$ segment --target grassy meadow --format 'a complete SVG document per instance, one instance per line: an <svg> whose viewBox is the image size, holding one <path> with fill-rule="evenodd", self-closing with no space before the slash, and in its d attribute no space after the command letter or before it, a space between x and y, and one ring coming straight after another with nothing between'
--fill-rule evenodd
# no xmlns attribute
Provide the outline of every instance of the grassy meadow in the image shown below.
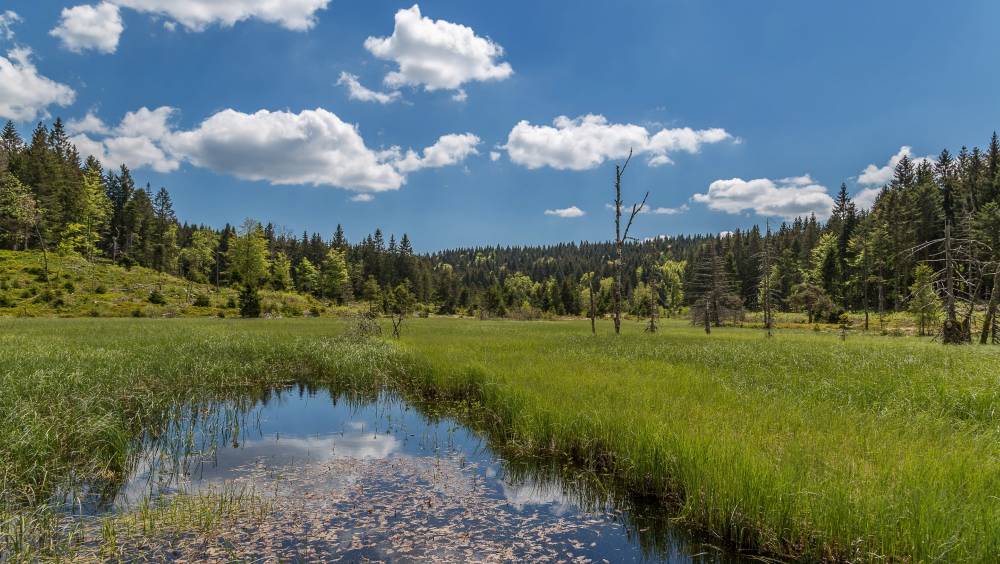
<svg viewBox="0 0 1000 564"><path fill-rule="evenodd" d="M110 481L127 471L134 441L179 401L222 397L288 382L325 383L360 391L388 384L414 400L438 402L468 416L502 451L525 456L543 455L576 461L640 494L659 497L686 524L726 542L774 555L812 560L990 561L1000 552L1000 430L998 426L1000 351L997 347L945 347L924 339L852 335L844 342L834 332L784 331L770 341L753 329L718 329L710 336L682 322L667 322L656 336L642 333L642 324L626 323L624 336L614 337L606 321L595 338L584 321L524 322L432 318L407 320L401 341L351 339L349 322L329 319L237 320L221 319L0 319L0 550L45 544L40 525L30 532L30 508L43 504L54 487L71 475L102 477Z"/></svg>
<svg viewBox="0 0 1000 564"><path fill-rule="evenodd" d="M127 268L107 262L90 262L78 256L62 256L52 253L48 254L48 279L42 253L0 250L0 317L228 317L239 316L237 304L238 290L231 288L217 288L208 284L200 284L142 267ZM261 291L262 309L266 315L288 317L316 316L333 309L310 296L294 292Z"/></svg>

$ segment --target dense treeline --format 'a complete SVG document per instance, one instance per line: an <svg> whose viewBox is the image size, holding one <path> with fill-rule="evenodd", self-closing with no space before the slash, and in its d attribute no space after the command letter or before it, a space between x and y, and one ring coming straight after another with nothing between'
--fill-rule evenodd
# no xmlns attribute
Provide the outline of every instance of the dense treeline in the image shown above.
<svg viewBox="0 0 1000 564"><path fill-rule="evenodd" d="M330 239L316 233L292 234L252 220L220 229L183 223L176 217L168 190L139 187L127 166L105 171L95 157L81 158L58 118L49 128L39 123L29 140L23 140L11 122L0 133L0 242L5 248L79 254L89 259L145 266L201 282L244 288L245 313L253 315L256 288L300 291L340 303L361 299L389 309L400 291L440 313L474 313L528 317L545 313L600 316L612 310L614 242L600 242L531 247L487 247L450 250L417 256L407 235L387 237L379 230L352 244L339 226ZM746 308L804 311L810 320L835 319L845 310L883 312L910 309L929 327L943 315L966 324L966 334L979 311L985 330L996 338L996 274L1000 248L1000 144L995 134L986 150L962 148L956 157L944 149L935 163L902 158L870 210L858 209L842 185L832 215L824 224L813 217L716 235L677 236L629 243L624 257L626 310L634 314L673 313L689 305L696 321L710 325L738 318Z"/></svg>

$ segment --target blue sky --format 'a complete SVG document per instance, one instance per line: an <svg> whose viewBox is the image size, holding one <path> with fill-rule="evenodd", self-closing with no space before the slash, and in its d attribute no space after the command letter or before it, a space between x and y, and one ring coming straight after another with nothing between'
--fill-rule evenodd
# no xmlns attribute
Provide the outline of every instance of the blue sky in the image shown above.
<svg viewBox="0 0 1000 564"><path fill-rule="evenodd" d="M478 244L528 244L611 238L612 170L628 145L639 151L626 175L626 194L633 200L649 189L653 212L637 220L638 236L721 231L814 210L822 215L842 180L864 201L886 176L883 167L908 146L914 158L985 142L1000 122L1000 73L995 72L1000 4L993 2L819 2L593 1L500 2L422 1L416 12L411 2L358 2L315 0L120 0L94 4L4 0L0 30L0 79L31 77L35 82L0 84L0 118L14 118L25 134L45 115L75 121L78 133L106 160L130 160L138 181L169 188L181 218L219 226L253 216L285 227L329 234L339 222L355 240L376 228L410 235L419 251ZM352 100L343 72L388 102Z"/></svg>

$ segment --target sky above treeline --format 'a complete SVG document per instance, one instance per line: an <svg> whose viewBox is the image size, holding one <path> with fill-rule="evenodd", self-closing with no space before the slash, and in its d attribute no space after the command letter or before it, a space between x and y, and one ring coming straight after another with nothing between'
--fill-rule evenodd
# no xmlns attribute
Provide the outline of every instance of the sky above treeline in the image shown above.
<svg viewBox="0 0 1000 564"><path fill-rule="evenodd" d="M614 165L635 152L625 177L626 201L639 200L648 189L650 206L634 227L638 237L724 231L813 213L824 220L843 181L861 206L868 205L902 154L918 159L966 145L984 145L1000 123L1000 73L994 71L1000 48L995 35L1000 3L986 0L944 4L927 1L764 2L677 0L602 2L586 0L533 2L285 0L109 0L91 3L26 0L1 0L0 5L0 118L13 120L26 137L38 122L62 117L82 154L97 156L107 168L127 164L140 184L169 188L181 219L220 227L250 216L296 232L331 233L339 222L354 240L376 229L411 236L418 251L486 244L536 244L612 238Z"/></svg>

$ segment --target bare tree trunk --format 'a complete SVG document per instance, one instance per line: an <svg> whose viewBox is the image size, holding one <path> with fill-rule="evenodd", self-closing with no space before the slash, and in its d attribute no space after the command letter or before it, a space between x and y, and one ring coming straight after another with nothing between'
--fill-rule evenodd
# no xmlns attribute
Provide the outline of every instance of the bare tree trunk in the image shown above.
<svg viewBox="0 0 1000 564"><path fill-rule="evenodd" d="M650 316L649 323L647 326L646 331L650 333L656 333L658 329L657 322L658 306L656 298L658 290L653 279L650 279Z"/></svg>
<svg viewBox="0 0 1000 564"><path fill-rule="evenodd" d="M51 287L51 281L48 262L47 251L47 246L36 221L34 226L43 254L43 265L46 284L47 287Z"/></svg>
<svg viewBox="0 0 1000 564"><path fill-rule="evenodd" d="M993 277L993 286L989 303L987 308L980 339L980 344L987 344L992 330L994 333L994 341L998 337L995 333L996 318L998 303L1000 300L1000 269Z"/></svg>
<svg viewBox="0 0 1000 564"><path fill-rule="evenodd" d="M885 298L884 285L883 268L880 264L879 271L878 303L879 322L880 324L880 331L885 332L885 321L884 317L885 313Z"/></svg>
<svg viewBox="0 0 1000 564"><path fill-rule="evenodd" d="M954 262L952 254L952 249L951 226L950 222L946 221L945 228L945 251L946 273L946 318L943 328L943 343L948 344L960 344L963 340L963 330L957 319L955 289Z"/></svg>
<svg viewBox="0 0 1000 564"><path fill-rule="evenodd" d="M869 290L870 276L869 253L866 240L865 246L863 250L865 254L864 261L865 268L864 266L863 299L863 304L865 317L864 326L865 332L869 331Z"/></svg>
<svg viewBox="0 0 1000 564"><path fill-rule="evenodd" d="M770 241L771 235L769 222L768 218L764 246L764 250L763 281L764 285L763 302L764 322L768 337L773 337L773 321L771 307L771 264Z"/></svg>
<svg viewBox="0 0 1000 564"><path fill-rule="evenodd" d="M616 165L615 198L615 233L616 237L615 244L616 248L614 302L614 326L616 335L620 334L621 324L622 291L624 271L623 253L624 249L624 243L628 238L630 229L636 216L644 207L649 194L647 193L641 204L633 205L629 219L623 232L621 227L622 207L621 180L632 156L631 148L628 157L622 165Z"/></svg>
<svg viewBox="0 0 1000 564"><path fill-rule="evenodd" d="M591 322L592 334L596 335L596 306L594 286L594 275L592 275L590 279L590 289L589 293L590 301L590 318Z"/></svg>

